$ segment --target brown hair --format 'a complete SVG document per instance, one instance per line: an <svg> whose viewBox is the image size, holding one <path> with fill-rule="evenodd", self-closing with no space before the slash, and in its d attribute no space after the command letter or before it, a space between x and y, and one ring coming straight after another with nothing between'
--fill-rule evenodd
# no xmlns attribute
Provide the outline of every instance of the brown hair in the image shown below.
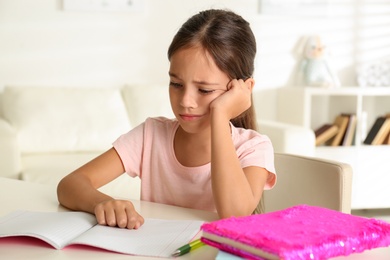
<svg viewBox="0 0 390 260"><path fill-rule="evenodd" d="M231 11L225 10L211 9L197 13L186 21L175 35L168 50L168 59L170 59L175 52L180 49L200 45L212 56L219 69L227 74L232 79L247 79L253 76L254 68L254 60L256 53L256 41L252 31L248 22L238 15ZM237 127L256 130L256 123L255 112L252 98L252 104L250 108L237 117L231 120L232 124Z"/></svg>

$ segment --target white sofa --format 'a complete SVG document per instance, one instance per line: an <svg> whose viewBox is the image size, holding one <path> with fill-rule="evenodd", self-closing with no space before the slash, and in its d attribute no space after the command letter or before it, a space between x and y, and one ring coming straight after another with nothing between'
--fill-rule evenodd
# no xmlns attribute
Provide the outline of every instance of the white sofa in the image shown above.
<svg viewBox="0 0 390 260"><path fill-rule="evenodd" d="M0 176L56 185L63 176L110 148L113 141L121 134L142 122L148 116L162 116L173 117L170 106L167 86L161 85L130 85L122 87L76 87L6 86L0 95ZM315 144L313 131L301 127L269 121L259 120L259 131L269 136L274 144L275 152L305 155L313 155ZM134 180L124 175L101 189L115 197L139 198L139 180ZM131 187L120 188L129 185Z"/></svg>

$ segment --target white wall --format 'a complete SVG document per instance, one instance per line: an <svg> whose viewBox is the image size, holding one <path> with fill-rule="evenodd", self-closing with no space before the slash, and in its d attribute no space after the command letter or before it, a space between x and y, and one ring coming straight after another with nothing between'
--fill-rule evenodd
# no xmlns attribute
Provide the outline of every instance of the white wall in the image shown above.
<svg viewBox="0 0 390 260"><path fill-rule="evenodd" d="M140 13L100 12L71 12L62 10L62 1L56 0L0 0L0 85L13 84L84 85L99 85L147 82L167 83L168 65L166 52L171 39L181 24L191 15L199 10L212 6L223 7L230 7L236 10L242 10L250 14L255 12L251 7L256 5L255 0L245 1L215 1L214 5L207 4L210 1L168 0L145 0L144 11Z"/></svg>
<svg viewBox="0 0 390 260"><path fill-rule="evenodd" d="M221 8L229 8L239 13L251 23L259 44L255 77L257 84L255 90L262 91L256 97L261 105L258 109L262 118L274 118L276 106L273 89L288 84L290 75L296 63L292 52L301 36L314 33L320 34L331 52L333 63L343 85L356 85L355 68L359 63L390 56L390 3L386 0L327 0L328 13L324 11L324 15L259 14L260 2L265 0L221 0L217 1L201 0L144 0L144 11L139 13L109 12L74 12L62 10L62 0L0 0L0 89L6 85L32 85L91 86L122 85L128 83L167 83L168 63L166 53L169 44L176 31L187 18L200 10L212 7Z"/></svg>

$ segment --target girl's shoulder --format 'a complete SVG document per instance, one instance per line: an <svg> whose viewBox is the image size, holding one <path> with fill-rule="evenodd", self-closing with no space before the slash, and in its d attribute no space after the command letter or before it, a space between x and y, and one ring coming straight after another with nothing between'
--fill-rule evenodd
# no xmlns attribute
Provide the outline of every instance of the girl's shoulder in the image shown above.
<svg viewBox="0 0 390 260"><path fill-rule="evenodd" d="M237 128L233 126L232 129L232 136L233 142L237 152L239 153L243 151L256 149L259 150L273 152L273 146L271 141L269 137L258 132L254 130L242 128Z"/></svg>
<svg viewBox="0 0 390 260"><path fill-rule="evenodd" d="M244 141L255 140L259 142L270 142L270 141L269 137L258 132L254 130L236 127L231 124L232 134L233 141L234 140L240 141L238 140Z"/></svg>

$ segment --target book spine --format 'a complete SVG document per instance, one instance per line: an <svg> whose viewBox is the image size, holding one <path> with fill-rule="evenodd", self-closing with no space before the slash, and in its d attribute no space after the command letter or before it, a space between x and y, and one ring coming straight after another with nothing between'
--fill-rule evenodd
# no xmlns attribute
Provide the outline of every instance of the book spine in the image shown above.
<svg viewBox="0 0 390 260"><path fill-rule="evenodd" d="M334 124L338 126L339 128L339 130L337 134L333 139L331 143L331 146L337 146L341 145L348 125L349 120L349 116L345 114L340 114L340 115L336 117Z"/></svg>
<svg viewBox="0 0 390 260"><path fill-rule="evenodd" d="M388 134L390 130L390 118L386 118L385 122L383 124L376 135L372 142L372 145L381 145L384 141Z"/></svg>
<svg viewBox="0 0 390 260"><path fill-rule="evenodd" d="M373 144L373 142L375 138L380 130L382 126L385 122L386 121L386 117L380 116L375 121L367 135L367 136L363 142L365 144L369 144L367 145Z"/></svg>
<svg viewBox="0 0 390 260"><path fill-rule="evenodd" d="M336 135L338 131L338 127L334 125L328 124L326 124L315 130L316 142L316 147L325 143Z"/></svg>

